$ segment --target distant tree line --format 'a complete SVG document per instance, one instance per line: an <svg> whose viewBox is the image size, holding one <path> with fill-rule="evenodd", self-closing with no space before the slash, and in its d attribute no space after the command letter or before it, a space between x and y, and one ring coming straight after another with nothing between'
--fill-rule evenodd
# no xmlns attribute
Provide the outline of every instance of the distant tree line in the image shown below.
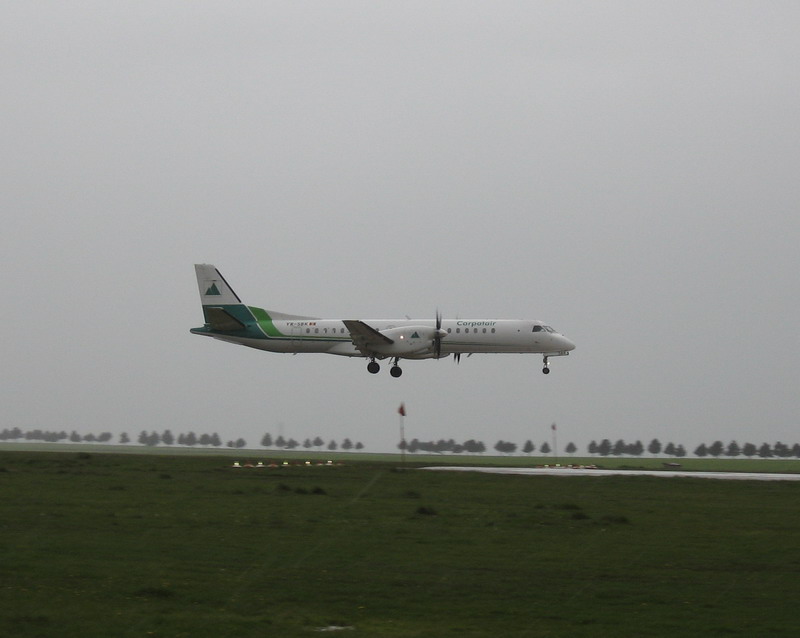
<svg viewBox="0 0 800 638"><path fill-rule="evenodd" d="M719 440L709 444L702 443L693 450L693 455L699 457L721 457L800 458L800 444L785 444L779 441L773 444L764 442L759 445L747 442L741 445L735 441L725 444ZM603 438L599 443L593 439L587 447L588 454L594 456L641 456L646 452L654 456L671 456L680 458L688 455L684 445L668 442L665 446L657 439L652 439L646 447L638 440L630 444L619 438L614 442ZM80 434L74 430L69 434L65 431L53 431L37 429L24 431L17 427L0 430L0 441L14 441L19 440L53 442L92 443L110 443L114 435L108 432ZM396 447L409 453L468 454L483 454L488 450L484 442L471 439L458 444L454 439L422 441L416 438L409 441L400 441ZM224 444L217 433L205 433L198 435L192 432L175 435L168 428L162 432L142 430L137 439L138 444L149 446L165 445L220 447ZM274 439L268 432L261 438L261 447L291 450L301 449L360 451L364 449L364 445L345 437L340 443L333 439L326 442L321 437L307 438L301 443L292 438L286 438L281 435ZM521 448L522 453L528 455L538 452L542 456L552 455L553 451L549 443L545 442L538 447L528 439ZM500 440L492 447L497 453L507 455L516 454L519 448L516 443ZM225 446L231 448L245 448L247 444L243 438L226 441ZM572 441L563 447L563 453L572 455L579 449ZM119 434L118 443L127 444L132 441L126 432Z"/></svg>
<svg viewBox="0 0 800 638"><path fill-rule="evenodd" d="M292 438L286 438L281 435L274 439L270 433L266 433L261 440L261 446L267 448L274 448L290 450L294 450L301 447L306 450L315 449L319 450L324 449L331 451L340 449L344 451L359 451L365 448L361 442L354 443L350 438L344 438L340 444L332 439L326 443L321 437L305 438L302 444Z"/></svg>
<svg viewBox="0 0 800 638"><path fill-rule="evenodd" d="M739 445L736 441L732 441L727 445L718 440L708 445L703 443L697 446L693 452L694 456L701 457L733 457L744 456L750 458L756 456L763 458L800 458L800 444L787 445L779 441L771 445L765 442L759 445L748 443ZM593 440L587 448L588 454L604 456L613 455L640 456L645 452L641 441L630 444L620 439L613 443L609 439L604 439L599 444ZM664 456L685 457L687 452L683 445L670 442L664 445L657 439L653 439L647 446L646 451L653 456Z"/></svg>
<svg viewBox="0 0 800 638"><path fill-rule="evenodd" d="M645 448L641 441L638 440L633 443L626 443L624 440L620 439L613 443L608 439L604 439L598 444L595 440L591 441L587 448L587 452L591 455L610 456L640 456L645 453ZM676 445L670 442L662 450L662 445L657 439L653 439L647 447L647 452L655 456L662 454L668 456L682 457L686 456L686 449L681 445Z"/></svg>
<svg viewBox="0 0 800 638"><path fill-rule="evenodd" d="M69 435L66 431L46 431L37 429L28 431L16 427L11 429L7 428L0 431L0 441L9 441L22 440L52 442L67 442L78 443L83 442L108 443L112 441L113 435L107 431L97 435L91 433L82 435L73 430ZM197 434L192 431L175 435L167 428L164 432L142 430L137 437L137 444L151 447L160 445L193 447L197 446L210 447L223 447L223 441L216 432ZM365 449L361 442L354 442L347 438L339 443L333 440L326 442L319 436L313 439L307 438L302 444L303 449L322 448L332 451L340 449L345 451ZM280 436L273 440L270 434L265 434L261 441L263 447L293 450L301 447L297 441ZM243 437L228 441L224 445L229 448L244 448L248 445ZM118 444L131 444L131 437L124 431L119 435Z"/></svg>
<svg viewBox="0 0 800 638"><path fill-rule="evenodd" d="M23 432L20 428L16 427L12 429L5 428L0 433L0 440L4 441L11 440L25 440L34 441L57 442L68 441L76 443L81 442L91 442L108 443L112 438L112 434L108 432L104 432L97 435L91 433L83 435L78 434L74 429L69 435L66 431L49 431L38 429Z"/></svg>
<svg viewBox="0 0 800 638"><path fill-rule="evenodd" d="M435 441L420 441L415 438L410 441L401 441L397 444L397 448L412 453L421 452L425 453L482 454L488 449L483 442L472 439L459 444L453 439L446 440L442 439ZM508 455L516 453L518 449L518 444L500 439L496 442L493 448L498 453ZM532 454L538 448L529 439L522 447L523 454ZM538 449L539 453L543 455L551 454L551 445L545 442ZM569 442L563 451L572 455L577 449L574 443Z"/></svg>
<svg viewBox="0 0 800 638"><path fill-rule="evenodd" d="M722 456L731 457L744 456L750 458L756 456L763 458L800 458L800 444L796 443L790 446L779 441L773 444L763 443L758 446L752 443L745 443L740 446L736 441L732 441L726 446L719 440L709 445L701 444L694 450L694 454L699 457L711 456L716 457Z"/></svg>
<svg viewBox="0 0 800 638"><path fill-rule="evenodd" d="M205 447L211 446L216 447L222 446L222 440L216 432L211 434L205 433L198 435L191 431L185 434L181 433L176 438L168 428L162 434L155 431L148 432L142 429L137 440L139 444L149 446L156 446L160 444L171 446L176 444L182 446L193 447L199 445ZM227 441L225 445L230 448L242 448L246 447L246 441L242 438ZM120 434L120 443L126 444L130 441L126 433Z"/></svg>
<svg viewBox="0 0 800 638"><path fill-rule="evenodd" d="M453 453L457 454L461 453L478 454L485 452L486 448L483 442L477 441L471 439L462 443L456 443L454 439L433 441L419 441L416 437L409 442L404 440L397 445L398 449L411 453L421 452L428 453Z"/></svg>

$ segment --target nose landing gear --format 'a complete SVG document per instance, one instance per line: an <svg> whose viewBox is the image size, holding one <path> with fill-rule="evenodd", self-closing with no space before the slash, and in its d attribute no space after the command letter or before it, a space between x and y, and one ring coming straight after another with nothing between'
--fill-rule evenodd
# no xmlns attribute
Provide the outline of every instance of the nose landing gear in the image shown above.
<svg viewBox="0 0 800 638"><path fill-rule="evenodd" d="M550 371L549 366L548 356L544 356L543 359L543 368L542 370L543 374L549 374Z"/></svg>

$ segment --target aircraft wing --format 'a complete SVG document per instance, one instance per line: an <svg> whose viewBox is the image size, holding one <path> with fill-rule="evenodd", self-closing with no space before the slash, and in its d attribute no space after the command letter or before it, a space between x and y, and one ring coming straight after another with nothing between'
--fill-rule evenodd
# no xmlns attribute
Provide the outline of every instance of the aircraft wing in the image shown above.
<svg viewBox="0 0 800 638"><path fill-rule="evenodd" d="M366 356L371 356L380 346L394 343L394 341L360 320L343 320L344 324L349 331L354 344L359 351Z"/></svg>

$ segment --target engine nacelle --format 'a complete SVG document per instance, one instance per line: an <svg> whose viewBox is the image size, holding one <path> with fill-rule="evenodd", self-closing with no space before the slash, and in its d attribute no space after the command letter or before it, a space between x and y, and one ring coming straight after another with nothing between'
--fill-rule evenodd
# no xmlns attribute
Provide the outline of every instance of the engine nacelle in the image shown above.
<svg viewBox="0 0 800 638"><path fill-rule="evenodd" d="M386 355L399 356L422 353L433 350L434 342L437 332L436 328L428 326L404 326L379 331L385 336L392 340L391 344L382 344L374 349L378 352Z"/></svg>

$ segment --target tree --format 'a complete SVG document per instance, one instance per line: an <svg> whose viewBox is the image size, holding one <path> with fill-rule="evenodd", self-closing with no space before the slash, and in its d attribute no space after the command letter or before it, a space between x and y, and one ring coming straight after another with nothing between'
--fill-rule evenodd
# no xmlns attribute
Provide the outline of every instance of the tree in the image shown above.
<svg viewBox="0 0 800 638"><path fill-rule="evenodd" d="M522 452L529 455L530 454L535 450L535 446L532 442L531 440L527 440L523 447Z"/></svg>
<svg viewBox="0 0 800 638"><path fill-rule="evenodd" d="M664 451L664 453L669 456L674 456L675 454L675 445L671 442L670 442L665 446Z"/></svg>
<svg viewBox="0 0 800 638"><path fill-rule="evenodd" d="M675 456L677 457L681 457L681 458L686 456L686 451L683 445L678 445L676 448L675 452Z"/></svg>
<svg viewBox="0 0 800 638"><path fill-rule="evenodd" d="M516 451L517 445L511 442L507 442L502 440L500 440L495 444L494 449L501 454L510 454Z"/></svg>
<svg viewBox="0 0 800 638"><path fill-rule="evenodd" d="M175 438L169 429L166 429L161 436L161 441L166 445L171 445L175 442Z"/></svg>
<svg viewBox="0 0 800 638"><path fill-rule="evenodd" d="M619 456L626 452L626 445L624 440L620 439L615 442L611 451L612 455Z"/></svg>
<svg viewBox="0 0 800 638"><path fill-rule="evenodd" d="M781 458L785 458L791 455L791 451L789 447L778 440L773 447L773 451L774 455Z"/></svg>
<svg viewBox="0 0 800 638"><path fill-rule="evenodd" d="M221 446L221 440L218 434L216 432L211 435L211 445L217 447Z"/></svg>
<svg viewBox="0 0 800 638"><path fill-rule="evenodd" d="M594 455L598 453L598 446L596 442L597 441L592 440L589 445L588 444L587 450L589 454Z"/></svg>
<svg viewBox="0 0 800 638"><path fill-rule="evenodd" d="M364 447L363 443L359 442L357 442L355 446L355 449L358 451L362 450Z"/></svg>
<svg viewBox="0 0 800 638"><path fill-rule="evenodd" d="M331 440L326 448L331 451L335 451L338 447L338 446L335 440Z"/></svg>
<svg viewBox="0 0 800 638"><path fill-rule="evenodd" d="M138 443L142 445L147 445L148 440L149 436L147 432L143 430L142 430L138 438Z"/></svg>
<svg viewBox="0 0 800 638"><path fill-rule="evenodd" d="M279 435L275 441L275 446L279 448L285 448L286 446L286 442L285 438L281 435Z"/></svg>
<svg viewBox="0 0 800 638"><path fill-rule="evenodd" d="M318 436L314 438L313 443L314 447L321 448L324 444L324 440L320 437Z"/></svg>
<svg viewBox="0 0 800 638"><path fill-rule="evenodd" d="M190 446L195 446L197 443L197 438L194 432L191 431L185 435L185 445Z"/></svg>
<svg viewBox="0 0 800 638"><path fill-rule="evenodd" d="M211 438L209 434L208 433L204 433L202 434L201 434L198 441L200 445L207 446L211 444Z"/></svg>
<svg viewBox="0 0 800 638"><path fill-rule="evenodd" d="M769 458L773 457L772 450L768 443L763 443L758 450L758 456L762 458Z"/></svg>
<svg viewBox="0 0 800 638"><path fill-rule="evenodd" d="M706 445L702 442L695 450L694 452L695 456L703 457L708 456L708 451Z"/></svg>
<svg viewBox="0 0 800 638"><path fill-rule="evenodd" d="M244 448L246 445L246 441L242 438L238 438L235 443L235 447L238 448Z"/></svg>
<svg viewBox="0 0 800 638"><path fill-rule="evenodd" d="M708 453L715 458L720 456L724 449L724 444L720 441L715 441L712 445L707 448Z"/></svg>
<svg viewBox="0 0 800 638"><path fill-rule="evenodd" d="M656 456L660 453L662 449L662 445L658 439L654 438L648 445L647 451L654 456Z"/></svg>
<svg viewBox="0 0 800 638"><path fill-rule="evenodd" d="M127 433L124 432L120 434L119 441L120 444L126 444L130 442L129 435L128 437Z"/></svg>
<svg viewBox="0 0 800 638"><path fill-rule="evenodd" d="M353 444L351 440L349 438L345 438L341 446L343 450L348 451L352 449L353 448Z"/></svg>
<svg viewBox="0 0 800 638"><path fill-rule="evenodd" d="M155 431L153 431L148 435L146 445L151 446L157 446L161 440L160 434Z"/></svg>
<svg viewBox="0 0 800 638"><path fill-rule="evenodd" d="M724 454L729 457L733 457L741 455L741 450L737 442L735 440L730 442L725 451Z"/></svg>
<svg viewBox="0 0 800 638"><path fill-rule="evenodd" d="M608 456L611 452L611 443L609 439L603 439L598 446L598 453L602 456Z"/></svg>
<svg viewBox="0 0 800 638"><path fill-rule="evenodd" d="M261 446L264 447L272 447L273 443L271 435L267 432L263 437L261 441Z"/></svg>
<svg viewBox="0 0 800 638"><path fill-rule="evenodd" d="M565 452L570 455L572 455L577 451L577 447L576 446L573 442L569 442L565 448Z"/></svg>
<svg viewBox="0 0 800 638"><path fill-rule="evenodd" d="M550 453L551 451L550 445L546 442L544 442L539 448L541 454L546 455Z"/></svg>

